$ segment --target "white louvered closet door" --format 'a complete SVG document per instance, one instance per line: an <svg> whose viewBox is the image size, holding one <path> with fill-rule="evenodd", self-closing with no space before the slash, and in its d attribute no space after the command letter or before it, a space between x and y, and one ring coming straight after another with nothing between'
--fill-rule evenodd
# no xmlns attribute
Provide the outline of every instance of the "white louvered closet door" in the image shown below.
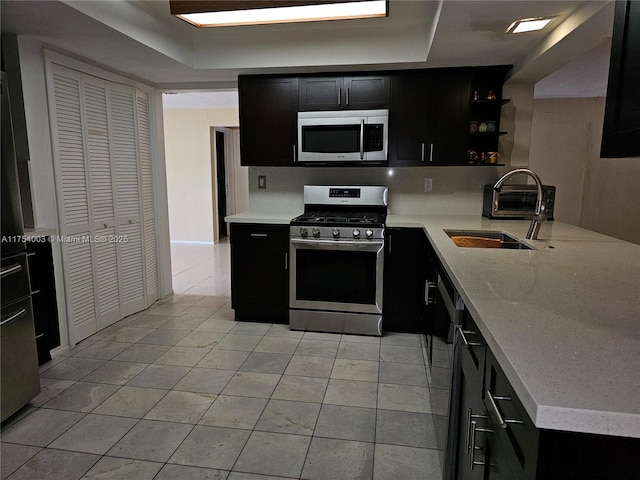
<svg viewBox="0 0 640 480"><path fill-rule="evenodd" d="M109 126L116 192L116 229L119 272L120 306L122 315L128 315L146 308L145 269L142 229L141 197L138 152L135 91L132 87L118 84L110 84L108 88Z"/></svg>
<svg viewBox="0 0 640 480"><path fill-rule="evenodd" d="M74 239L88 238L90 234L90 217L88 177L84 136L84 122L81 103L81 74L54 64L53 72L54 102L53 129L57 155L56 167L58 198L60 213L60 235L66 240L62 244L66 300L69 325L73 341L79 341L97 331L94 279L92 266L93 256L90 243L85 241L70 241Z"/></svg>
<svg viewBox="0 0 640 480"><path fill-rule="evenodd" d="M62 255L69 329L72 342L77 342L125 316L142 310L157 299L157 272L149 127L149 106L147 94L129 86L108 81L57 65L52 63L51 116L61 237L67 240L62 245Z"/></svg>
<svg viewBox="0 0 640 480"><path fill-rule="evenodd" d="M121 319L118 271L115 219L114 188L112 180L112 166L109 137L107 95L107 89L105 80L83 75L83 105L85 114L87 154L89 168L90 192L92 248L97 310L97 330L101 329Z"/></svg>
<svg viewBox="0 0 640 480"><path fill-rule="evenodd" d="M145 266L145 280L148 304L158 299L158 283L156 253L157 255L155 227L151 155L149 113L149 99L147 93L137 90L136 97L138 137L142 199L142 209L143 217L142 221L144 238Z"/></svg>

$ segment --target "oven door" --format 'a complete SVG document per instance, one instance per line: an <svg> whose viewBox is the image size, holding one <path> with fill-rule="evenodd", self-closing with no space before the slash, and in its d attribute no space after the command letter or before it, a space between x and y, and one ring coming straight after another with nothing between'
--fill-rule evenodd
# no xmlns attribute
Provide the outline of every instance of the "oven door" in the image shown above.
<svg viewBox="0 0 640 480"><path fill-rule="evenodd" d="M382 314L382 292L384 240L351 241L312 239L292 239L290 241L290 308L324 311Z"/></svg>

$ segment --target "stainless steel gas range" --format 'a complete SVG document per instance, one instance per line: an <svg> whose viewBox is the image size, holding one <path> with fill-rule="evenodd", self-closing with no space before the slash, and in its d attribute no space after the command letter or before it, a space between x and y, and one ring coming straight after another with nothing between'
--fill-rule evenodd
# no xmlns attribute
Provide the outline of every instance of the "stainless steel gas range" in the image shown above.
<svg viewBox="0 0 640 480"><path fill-rule="evenodd" d="M383 186L304 186L305 213L291 221L290 232L290 325L291 329L371 335L382 335L382 312L384 252L384 225L386 217L388 188Z"/></svg>

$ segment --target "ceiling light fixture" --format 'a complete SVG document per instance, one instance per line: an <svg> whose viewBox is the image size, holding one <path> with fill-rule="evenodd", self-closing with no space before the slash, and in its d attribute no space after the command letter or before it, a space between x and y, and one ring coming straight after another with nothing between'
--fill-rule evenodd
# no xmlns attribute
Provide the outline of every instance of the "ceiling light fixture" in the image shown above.
<svg viewBox="0 0 640 480"><path fill-rule="evenodd" d="M521 33L540 30L546 27L555 17L537 17L533 18L527 18L514 21L509 27L505 33Z"/></svg>
<svg viewBox="0 0 640 480"><path fill-rule="evenodd" d="M198 27L206 27L285 23L361 18L384 17L388 15L388 0L296 0L286 1L282 0L214 1L192 1L170 0L171 14Z"/></svg>

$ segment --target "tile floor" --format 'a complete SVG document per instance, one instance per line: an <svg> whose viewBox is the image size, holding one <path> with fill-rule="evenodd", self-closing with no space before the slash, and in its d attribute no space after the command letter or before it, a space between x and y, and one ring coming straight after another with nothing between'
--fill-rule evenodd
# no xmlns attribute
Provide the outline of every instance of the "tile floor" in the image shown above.
<svg viewBox="0 0 640 480"><path fill-rule="evenodd" d="M445 344L438 345L430 375L425 367L423 340L416 334L386 334L382 338L292 331L285 325L234 321L229 296L177 294L117 323L81 342L76 348L41 367L42 393L24 410L5 423L1 433L2 479L227 479L231 480L286 479L410 479L440 480L447 397L446 390L437 388L439 371L447 372L449 352Z"/></svg>
<svg viewBox="0 0 640 480"><path fill-rule="evenodd" d="M172 244L171 248L173 284L174 293L179 294L219 296L230 296L230 245L227 236L213 245L196 245Z"/></svg>

